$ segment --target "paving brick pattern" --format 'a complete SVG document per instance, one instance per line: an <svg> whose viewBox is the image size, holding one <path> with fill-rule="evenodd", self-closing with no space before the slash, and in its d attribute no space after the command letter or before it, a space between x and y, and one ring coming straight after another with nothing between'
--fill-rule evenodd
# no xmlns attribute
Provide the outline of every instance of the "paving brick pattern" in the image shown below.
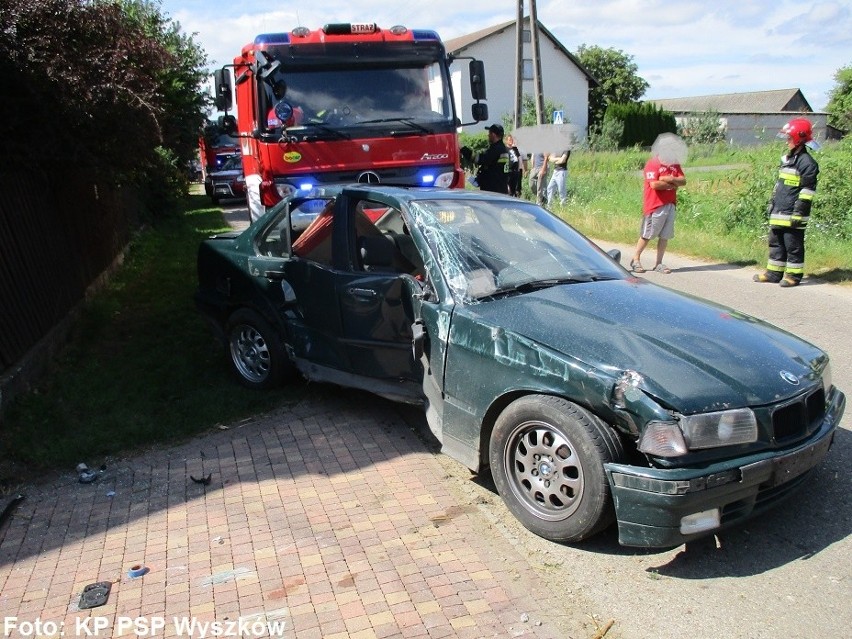
<svg viewBox="0 0 852 639"><path fill-rule="evenodd" d="M175 447L115 462L92 484L80 484L72 474L47 484L25 488L26 497L0 528L0 620L8 637L34 636L26 623L53 623L64 636L203 636L204 623L219 622L219 636L323 638L578 637L564 612L555 611L546 586L505 538L490 531L476 509L459 502L441 459L403 419L396 405L362 394L328 388L310 392L302 403ZM88 583L113 581L108 603L89 610L78 609L80 594ZM142 564L150 570L143 577L130 578L127 571ZM191 481L209 476L209 486Z"/></svg>

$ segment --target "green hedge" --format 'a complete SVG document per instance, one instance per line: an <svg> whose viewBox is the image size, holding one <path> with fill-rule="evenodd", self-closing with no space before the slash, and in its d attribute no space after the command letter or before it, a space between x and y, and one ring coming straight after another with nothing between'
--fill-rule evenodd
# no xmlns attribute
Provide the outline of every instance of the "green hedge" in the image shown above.
<svg viewBox="0 0 852 639"><path fill-rule="evenodd" d="M609 106L604 117L604 125L610 124L614 121L624 123L618 148L629 148L635 146L650 147L659 134L668 132L676 134L677 128L674 116L670 113L649 103L627 103L623 104L614 104Z"/></svg>

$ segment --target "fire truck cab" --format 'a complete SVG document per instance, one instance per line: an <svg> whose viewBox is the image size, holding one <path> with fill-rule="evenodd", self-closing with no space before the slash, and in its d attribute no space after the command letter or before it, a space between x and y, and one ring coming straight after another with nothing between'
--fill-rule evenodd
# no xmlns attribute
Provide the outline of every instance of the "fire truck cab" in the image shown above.
<svg viewBox="0 0 852 639"><path fill-rule="evenodd" d="M228 67L215 71L216 106L227 115L223 120L238 139L243 159L248 203L252 221L294 190L337 183L379 183L401 186L464 187L464 174L460 166L457 128L463 124L457 116L449 69L452 60L435 31L409 29L400 25L385 30L374 24L329 24L315 31L301 26L288 33L261 34L244 47L233 63L233 84ZM487 119L483 62L471 59L472 117L475 123ZM236 102L236 117L228 114Z"/></svg>

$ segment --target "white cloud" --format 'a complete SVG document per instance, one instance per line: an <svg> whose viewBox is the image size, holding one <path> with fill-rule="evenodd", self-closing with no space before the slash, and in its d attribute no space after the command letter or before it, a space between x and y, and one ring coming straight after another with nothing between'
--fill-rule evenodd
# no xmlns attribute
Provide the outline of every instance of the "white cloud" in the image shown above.
<svg viewBox="0 0 852 639"><path fill-rule="evenodd" d="M633 57L640 75L652 84L646 97L670 97L800 87L815 110L825 107L836 70L852 62L852 10L848 1L804 3L792 0L725 1L711 4L703 0L682 0L677 4L660 0L602 0L592 3L566 3L562 0L547 0L537 5L539 19L572 52L582 44L618 49ZM259 0L248 13L244 4L236 5L219 0L164 0L164 8L189 33L198 32L198 40L216 64L228 64L257 33L287 31L300 24L314 29L330 22L374 22L386 27L396 24L435 30L446 40L515 18L517 5L513 2L497 5L491 0L470 0L461 5L455 0L435 0L429 3L382 3L334 0L297 9L282 9L279 1ZM505 69L492 66L487 70L490 78L503 78ZM512 52L507 50L507 68L511 67Z"/></svg>

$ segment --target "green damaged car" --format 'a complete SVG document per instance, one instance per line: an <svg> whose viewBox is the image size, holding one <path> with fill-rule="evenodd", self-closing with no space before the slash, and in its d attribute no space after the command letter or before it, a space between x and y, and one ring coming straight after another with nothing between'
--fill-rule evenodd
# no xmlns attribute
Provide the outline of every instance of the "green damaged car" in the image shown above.
<svg viewBox="0 0 852 639"><path fill-rule="evenodd" d="M550 540L578 543L616 521L622 545L669 548L736 524L772 506L802 484L827 453L845 407L845 395L832 384L828 355L798 337L734 310L663 288L628 273L608 254L542 207L507 196L463 190L409 189L360 184L295 192L245 231L211 237L199 246L197 304L221 337L236 377L250 387L267 388L300 374L308 379L362 389L391 399L423 405L429 426L446 453L479 474L489 469L506 506L529 530Z"/></svg>

